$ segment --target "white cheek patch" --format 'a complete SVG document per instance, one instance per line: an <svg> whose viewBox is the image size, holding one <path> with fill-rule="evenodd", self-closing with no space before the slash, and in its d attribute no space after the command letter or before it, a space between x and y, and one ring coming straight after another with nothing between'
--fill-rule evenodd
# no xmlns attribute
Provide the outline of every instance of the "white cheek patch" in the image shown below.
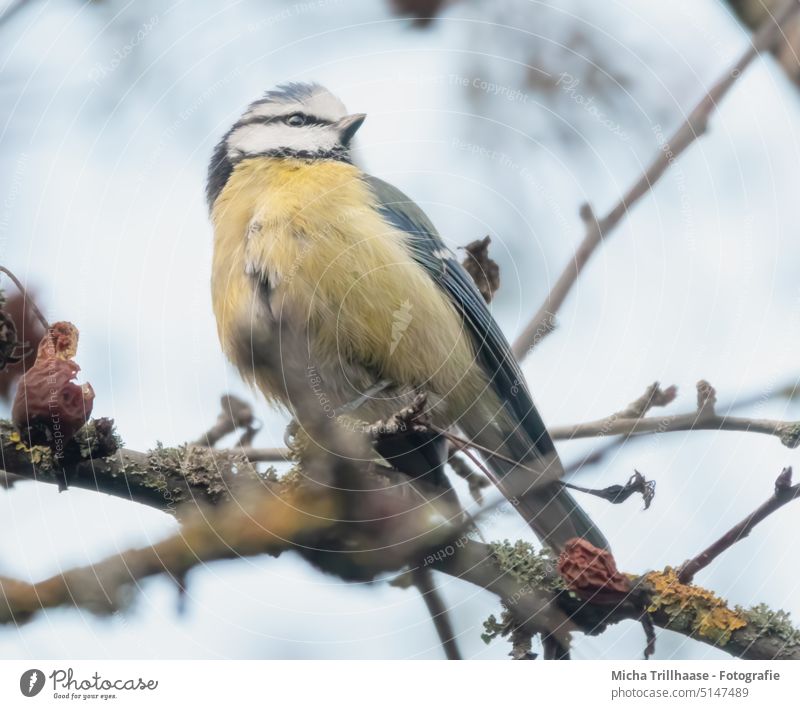
<svg viewBox="0 0 800 709"><path fill-rule="evenodd" d="M249 155L256 155L282 149L305 152L329 151L336 147L339 141L338 131L330 126L313 125L301 127L292 127L282 123L272 123L268 124L253 124L242 126L234 131L227 140L228 156L233 160Z"/></svg>
<svg viewBox="0 0 800 709"><path fill-rule="evenodd" d="M232 159L238 158L245 154L257 152L257 146L264 144L266 137L264 130L266 126L254 124L240 127L234 131L227 139L228 156Z"/></svg>

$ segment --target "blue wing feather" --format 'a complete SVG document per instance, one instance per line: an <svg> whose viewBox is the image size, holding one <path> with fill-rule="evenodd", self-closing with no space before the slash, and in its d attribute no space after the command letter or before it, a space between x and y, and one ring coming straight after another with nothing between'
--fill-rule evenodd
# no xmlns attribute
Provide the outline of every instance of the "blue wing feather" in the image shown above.
<svg viewBox="0 0 800 709"><path fill-rule="evenodd" d="M381 213L387 221L410 236L409 243L414 259L425 268L438 285L444 290L462 315L483 370L499 398L508 407L528 438L527 453L532 442L539 454L548 455L554 452L554 447L546 428L534 405L522 373L506 339L470 276L456 259L444 257L448 250L427 215L408 197L392 185L372 176L365 176L377 199Z"/></svg>
<svg viewBox="0 0 800 709"><path fill-rule="evenodd" d="M486 377L509 416L511 430L502 430L499 445L490 445L531 470L531 461L539 461L545 469L560 476L563 471L552 441L535 407L521 371L507 341L470 276L455 258L451 256L428 217L412 200L395 187L375 177L364 176L376 197L378 208L387 222L406 233L413 258L428 272L461 314L470 335L477 357ZM523 486L524 492L516 502L518 509L541 539L560 552L569 539L579 535L601 549L609 545L603 535L566 489L556 480L529 487L536 482L535 478ZM486 462L504 482L506 477L521 472L518 466L491 455Z"/></svg>

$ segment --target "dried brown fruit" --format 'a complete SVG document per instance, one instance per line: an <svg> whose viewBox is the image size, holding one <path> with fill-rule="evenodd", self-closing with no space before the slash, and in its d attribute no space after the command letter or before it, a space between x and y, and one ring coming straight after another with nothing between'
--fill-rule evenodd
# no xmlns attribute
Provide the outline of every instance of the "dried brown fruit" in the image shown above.
<svg viewBox="0 0 800 709"><path fill-rule="evenodd" d="M489 255L488 248L491 241L491 237L487 236L482 239L473 241L464 248L467 254L462 264L471 277L486 302L490 303L500 284L499 266Z"/></svg>
<svg viewBox="0 0 800 709"><path fill-rule="evenodd" d="M610 603L617 602L631 591L629 579L619 572L614 559L610 552L596 547L584 539L576 537L568 541L559 558L558 569L569 589L584 599L602 603Z"/></svg>
<svg viewBox="0 0 800 709"><path fill-rule="evenodd" d="M91 415L95 394L90 384L79 385L74 381L80 368L72 359L77 349L78 329L69 322L58 322L53 325L39 345L36 362L23 376L18 387L12 408L12 420L23 436L24 442L30 445L50 445L57 457L63 452L63 447L84 425Z"/></svg>

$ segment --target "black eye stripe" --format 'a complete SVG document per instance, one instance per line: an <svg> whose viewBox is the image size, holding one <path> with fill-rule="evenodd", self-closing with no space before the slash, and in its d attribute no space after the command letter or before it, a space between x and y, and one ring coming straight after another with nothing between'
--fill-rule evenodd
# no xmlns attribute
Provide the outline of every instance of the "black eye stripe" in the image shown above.
<svg viewBox="0 0 800 709"><path fill-rule="evenodd" d="M295 114L285 114L276 116L255 116L241 120L236 123L235 128L256 124L267 125L277 123L283 123L290 116ZM311 115L306 114L302 114L305 118L304 126L315 125L319 125L324 126L329 125L333 125L334 122Z"/></svg>

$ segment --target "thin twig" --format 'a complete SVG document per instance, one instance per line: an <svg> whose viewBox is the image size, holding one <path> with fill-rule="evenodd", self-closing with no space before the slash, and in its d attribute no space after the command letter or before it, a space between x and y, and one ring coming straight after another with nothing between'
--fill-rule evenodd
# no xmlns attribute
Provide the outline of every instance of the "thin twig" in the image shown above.
<svg viewBox="0 0 800 709"><path fill-rule="evenodd" d="M796 448L800 443L800 422L791 422L768 419L713 415L706 415L696 412L685 414L660 417L648 417L641 419L614 419L610 417L578 424L550 428L550 434L554 440L567 440L618 435L627 438L631 436L647 433L660 433L704 430L749 432L777 436L788 448Z"/></svg>
<svg viewBox="0 0 800 709"><path fill-rule="evenodd" d="M680 568L678 576L681 583L687 584L692 582L695 575L711 563L724 552L749 534L756 525L786 504L800 496L800 484L791 485L792 473L791 467L786 467L776 479L773 495L748 516L711 545L695 557L687 562Z"/></svg>
<svg viewBox="0 0 800 709"><path fill-rule="evenodd" d="M470 465L460 454L462 452L482 471L486 470L480 461L476 457L472 456L469 450L456 447L452 442L449 446L448 457L448 464L455 474L467 482L469 491L475 502L479 504L483 504L483 490L491 486L489 479L472 468Z"/></svg>
<svg viewBox="0 0 800 709"><path fill-rule="evenodd" d="M32 311L43 326L46 331L50 331L50 326L47 320L36 305L33 299L28 297L26 290L22 284L12 271L1 265L0 266L0 272L5 273L13 282L19 291L23 298L23 313L25 307L30 307ZM3 19L0 16L0 21Z"/></svg>
<svg viewBox="0 0 800 709"><path fill-rule="evenodd" d="M570 475L586 467L598 464L628 441L635 440L638 435L650 432L659 433L660 429L655 431L638 431L634 434L621 435L614 438L604 445L565 465L565 472ZM784 398L791 399L797 396L798 382L795 378L777 387L767 394L757 393L738 399L724 407L725 411L729 412L750 408L754 406L759 407L774 398ZM793 424L787 421L784 425L784 434L791 430ZM601 435L607 435L605 431Z"/></svg>
<svg viewBox="0 0 800 709"><path fill-rule="evenodd" d="M515 341L512 348L516 357L521 360L552 330L552 322L585 267L596 250L641 198L648 193L669 167L690 145L707 131L709 119L721 101L744 71L762 51L771 49L781 36L781 27L799 8L797 0L788 0L775 15L766 20L752 38L750 47L733 66L710 89L671 137L662 145L648 168L603 218L598 219L589 204L582 205L580 212L585 228L584 238L537 312Z"/></svg>
<svg viewBox="0 0 800 709"><path fill-rule="evenodd" d="M431 571L424 568L417 568L412 573L413 580L423 599L430 615L446 657L449 660L459 660L463 659L458 648L454 632L447 609L441 596L435 585Z"/></svg>
<svg viewBox="0 0 800 709"><path fill-rule="evenodd" d="M213 447L221 439L227 435L241 428L245 429L239 444L245 443L249 445L259 427L252 408L247 402L231 394L226 394L221 397L220 404L221 409L215 424L191 445L206 447Z"/></svg>

